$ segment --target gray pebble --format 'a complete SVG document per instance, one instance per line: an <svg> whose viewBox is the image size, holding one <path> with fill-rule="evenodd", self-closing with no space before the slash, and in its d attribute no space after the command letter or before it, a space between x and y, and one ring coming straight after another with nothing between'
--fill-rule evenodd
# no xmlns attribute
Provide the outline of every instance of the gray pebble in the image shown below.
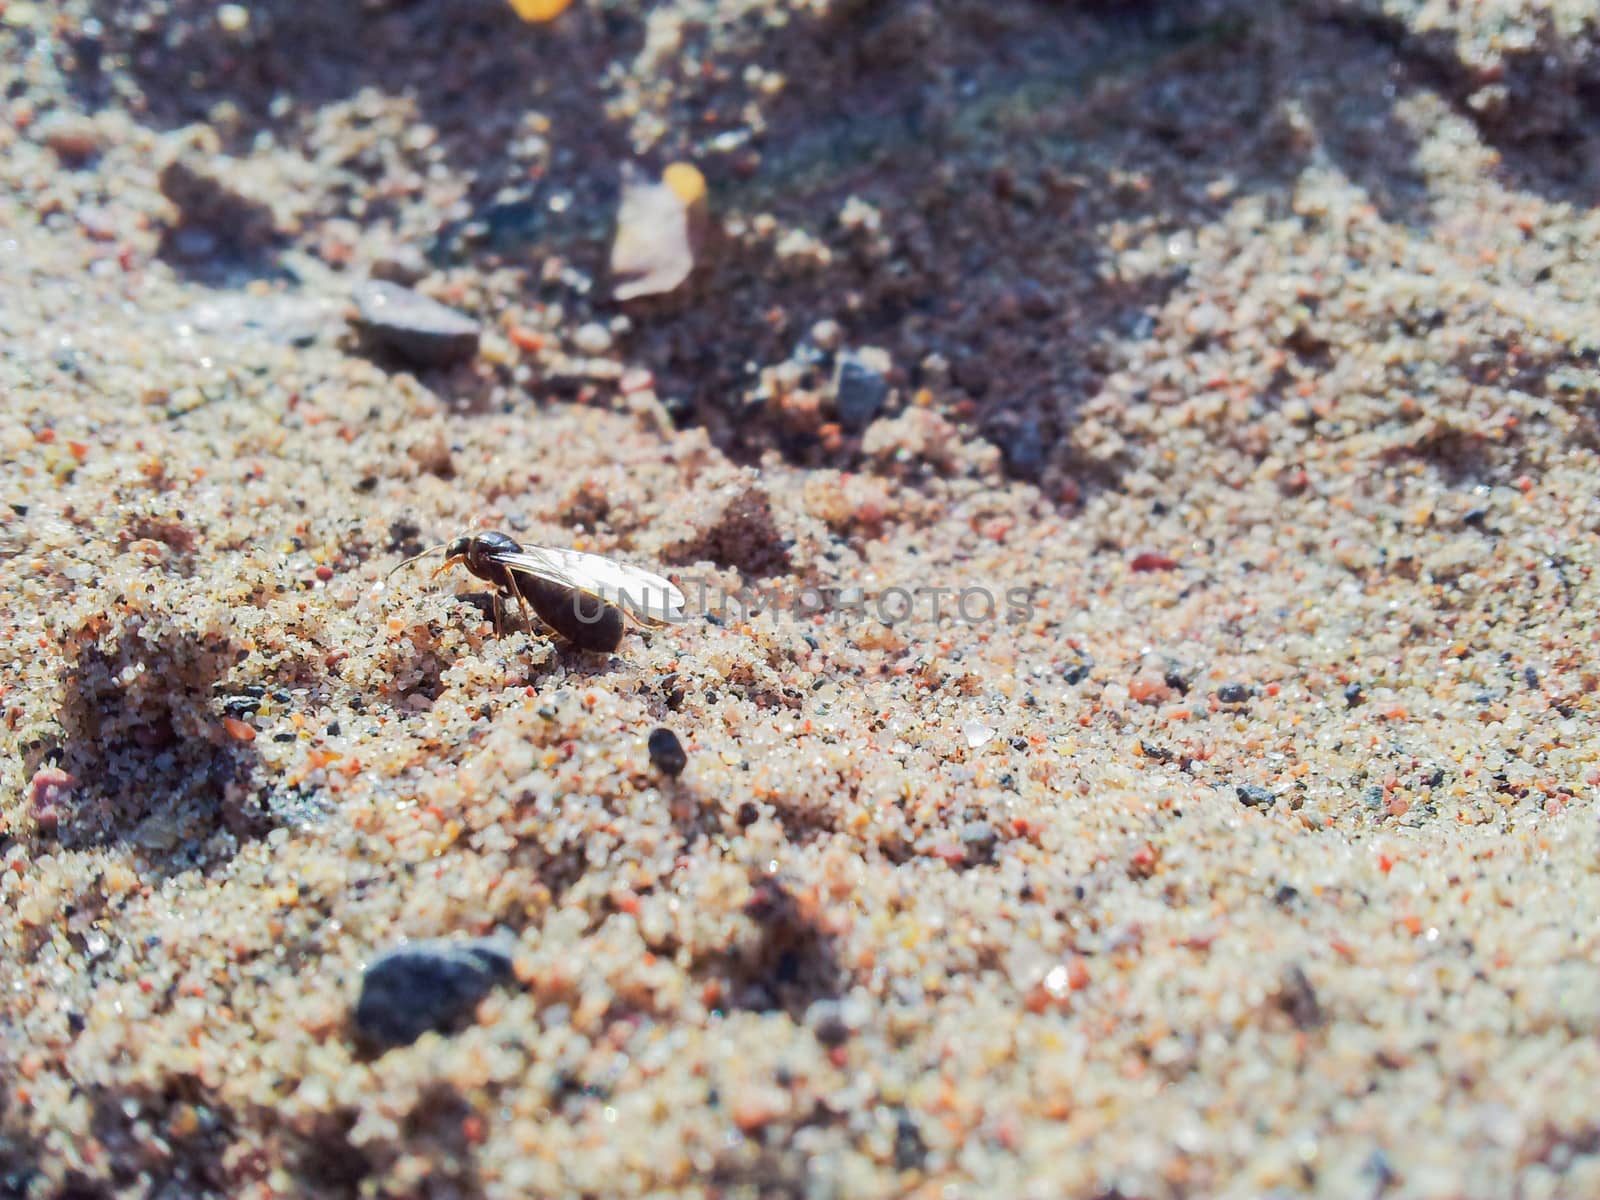
<svg viewBox="0 0 1600 1200"><path fill-rule="evenodd" d="M358 313L355 323L369 341L415 364L425 366L444 366L471 358L478 350L480 331L478 323L457 311L403 287L385 281L369 280L357 286L353 294Z"/></svg>
<svg viewBox="0 0 1600 1200"><path fill-rule="evenodd" d="M485 938L469 940L439 939L403 945L382 955L366 968L354 1018L357 1031L371 1042L388 1047L410 1044L427 1031L444 1029L468 1015L494 986L511 978L510 938Z"/></svg>
<svg viewBox="0 0 1600 1200"><path fill-rule="evenodd" d="M1269 790L1255 785L1234 785L1239 802L1249 807L1270 807L1276 802L1276 795Z"/></svg>
<svg viewBox="0 0 1600 1200"><path fill-rule="evenodd" d="M836 409L840 424L848 430L857 431L863 429L877 417L887 398L890 387L883 375L853 353L840 354L834 383Z"/></svg>
<svg viewBox="0 0 1600 1200"><path fill-rule="evenodd" d="M964 825L960 833L960 839L969 861L974 863L991 861L998 841L998 835L992 825L986 821L972 821Z"/></svg>

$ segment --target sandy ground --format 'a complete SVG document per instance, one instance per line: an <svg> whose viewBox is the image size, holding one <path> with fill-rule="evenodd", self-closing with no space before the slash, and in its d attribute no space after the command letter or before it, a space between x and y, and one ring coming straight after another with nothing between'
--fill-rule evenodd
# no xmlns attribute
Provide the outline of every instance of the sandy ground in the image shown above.
<svg viewBox="0 0 1600 1200"><path fill-rule="evenodd" d="M1600 316L1600 7L1585 0L1148 4L581 0L550 24L524 24L499 0L216 6L191 0L3 0L0 37L0 1198L190 1197L1575 1197L1600 1195L1600 849L1595 637ZM671 571L692 595L693 618L588 656L514 625L497 638L486 583L391 566L473 525ZM709 231L688 285L618 304L606 268L625 162L649 174L693 162L709 186ZM419 368L352 335L350 288L372 273L402 282L482 323L475 357ZM426 982L362 991L364 970L405 946L466 989L450 1020L406 1043ZM666 775L647 746L658 726L679 736L688 765ZM718 600L760 586L761 613Z"/></svg>

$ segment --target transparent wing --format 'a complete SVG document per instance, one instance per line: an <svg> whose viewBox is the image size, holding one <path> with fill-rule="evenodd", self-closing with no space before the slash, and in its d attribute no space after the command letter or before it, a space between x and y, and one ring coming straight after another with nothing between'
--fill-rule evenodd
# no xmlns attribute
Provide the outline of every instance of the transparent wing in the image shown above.
<svg viewBox="0 0 1600 1200"><path fill-rule="evenodd" d="M652 572L597 555L566 549L524 545L522 553L495 554L495 561L513 570L522 571L547 581L595 595L621 608L635 619L661 623L682 621L685 596L670 581Z"/></svg>

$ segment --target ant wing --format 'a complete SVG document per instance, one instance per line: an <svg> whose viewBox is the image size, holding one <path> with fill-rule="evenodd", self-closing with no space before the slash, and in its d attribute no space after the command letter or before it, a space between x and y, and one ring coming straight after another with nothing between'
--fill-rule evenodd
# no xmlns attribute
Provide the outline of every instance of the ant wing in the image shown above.
<svg viewBox="0 0 1600 1200"><path fill-rule="evenodd" d="M567 549L525 546L521 553L496 554L493 560L513 571L523 571L544 580L591 594L622 609L636 620L654 623L670 623L682 620L685 598L682 592L668 580L654 573L600 556Z"/></svg>

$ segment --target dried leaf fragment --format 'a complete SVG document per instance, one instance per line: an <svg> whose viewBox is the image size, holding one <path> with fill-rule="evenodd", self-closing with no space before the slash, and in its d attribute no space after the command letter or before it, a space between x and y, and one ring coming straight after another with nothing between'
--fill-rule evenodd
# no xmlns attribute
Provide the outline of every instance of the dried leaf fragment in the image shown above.
<svg viewBox="0 0 1600 1200"><path fill-rule="evenodd" d="M704 210L706 187L702 173L689 163L675 163L667 167L659 182L650 182L631 163L624 166L617 230L611 253L611 270L616 281L613 294L620 300L667 293L682 285L694 268L694 250Z"/></svg>

